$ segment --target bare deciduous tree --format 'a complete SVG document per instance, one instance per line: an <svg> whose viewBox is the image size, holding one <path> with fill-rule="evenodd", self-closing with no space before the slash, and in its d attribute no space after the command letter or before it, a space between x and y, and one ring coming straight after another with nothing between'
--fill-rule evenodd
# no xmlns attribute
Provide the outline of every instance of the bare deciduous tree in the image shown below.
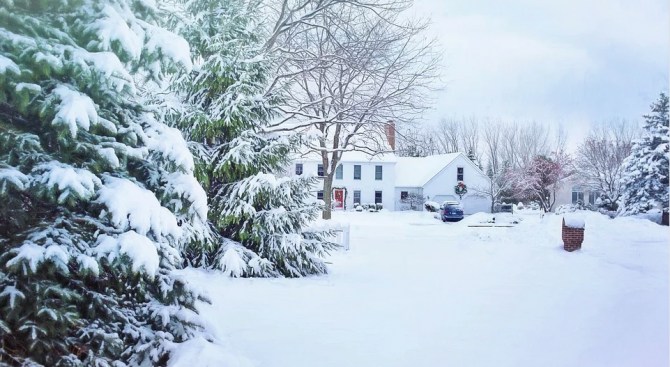
<svg viewBox="0 0 670 367"><path fill-rule="evenodd" d="M461 137L460 128L462 127L458 119L446 119L442 118L433 131L439 145L440 153L452 153L461 151L460 147Z"/></svg>
<svg viewBox="0 0 670 367"><path fill-rule="evenodd" d="M486 120L483 125L482 132L482 140L485 153L488 163L487 173L492 176L492 175L501 171L502 165L501 158L503 141L502 140L503 129L506 127L502 121L496 121Z"/></svg>
<svg viewBox="0 0 670 367"><path fill-rule="evenodd" d="M474 117L469 117L461 120L460 127L460 132L461 146L464 152L470 156L474 157L478 159L479 157L479 143L480 139L479 130L479 121ZM473 163L477 164L480 162L475 162Z"/></svg>
<svg viewBox="0 0 670 367"><path fill-rule="evenodd" d="M270 20L267 38L264 47L265 51L276 51L284 48L287 44L286 40L290 39L290 34L296 31L322 27L317 19L330 9L337 6L345 6L376 11L399 12L408 9L412 4L412 0L269 0L264 2L263 10L267 13Z"/></svg>
<svg viewBox="0 0 670 367"><path fill-rule="evenodd" d="M611 120L593 127L589 134L578 148L576 160L576 181L600 193L600 206L611 211L617 210L619 201L623 192L621 181L623 172L622 165L625 158L630 154L633 140L640 133L635 125L625 120Z"/></svg>
<svg viewBox="0 0 670 367"><path fill-rule="evenodd" d="M435 50L435 41L425 40L424 33L428 23L424 20L400 21L398 10L385 7L361 6L359 1L356 7L346 3L331 6L305 22L305 26L295 26L284 31L274 44L281 44L278 79L292 82L287 88L286 103L280 108L284 118L269 127L275 131L289 130L307 132L318 132L318 139L309 143L309 151L320 155L324 170L324 219L330 219L331 189L335 171L344 153L348 151L362 151L373 155L388 151L387 132L397 124L408 126L430 106L429 91L439 77L440 54Z"/></svg>
<svg viewBox="0 0 670 367"><path fill-rule="evenodd" d="M490 180L484 185L475 185L470 188L474 195L480 197L485 197L491 201L491 212L494 213L495 204L504 194L511 190L513 186L513 182L507 177L506 172L499 170L501 171L494 172L489 175Z"/></svg>
<svg viewBox="0 0 670 367"><path fill-rule="evenodd" d="M547 212L551 211L556 200L556 193L565 183L565 179L571 176L573 172L572 160L566 153L558 151L551 154L551 156L539 155L534 157L527 163L517 168L510 171L506 179L510 180L516 197L525 197L530 198L539 202L542 209Z"/></svg>

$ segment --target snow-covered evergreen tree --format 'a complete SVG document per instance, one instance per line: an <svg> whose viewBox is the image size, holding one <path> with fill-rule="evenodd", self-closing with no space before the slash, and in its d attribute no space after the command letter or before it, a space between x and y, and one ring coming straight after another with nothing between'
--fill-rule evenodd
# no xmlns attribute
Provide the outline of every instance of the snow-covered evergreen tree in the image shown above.
<svg viewBox="0 0 670 367"><path fill-rule="evenodd" d="M623 205L620 209L625 214L634 214L646 212L653 208L658 208L667 213L669 205L669 132L668 96L662 92L659 99L651 105L652 113L644 115L645 123L643 127L645 131L642 139L634 141L630 156L624 162L624 176L622 180L624 188Z"/></svg>
<svg viewBox="0 0 670 367"><path fill-rule="evenodd" d="M302 229L319 215L320 209L316 202L307 202L316 179L307 177L276 177L289 162L290 154L299 148L299 137L274 136L263 132L263 128L274 115L274 107L281 95L267 92L271 63L261 54L262 30L257 21L261 14L258 1L240 0L201 0L184 2L182 11L174 12L173 28L189 41L196 63L195 72L182 74L171 86L180 97L180 105L175 110L173 121L185 134L197 159L197 176L209 195L211 228L206 252L198 248L185 250L186 257L190 265L218 268L232 276L285 276L294 277L327 272L321 257L336 245L327 241L327 232L307 232Z"/></svg>
<svg viewBox="0 0 670 367"><path fill-rule="evenodd" d="M479 169L483 171L483 167L481 162L477 157L473 150L469 150L467 155L468 159L474 163Z"/></svg>
<svg viewBox="0 0 670 367"><path fill-rule="evenodd" d="M192 337L200 326L193 302L203 298L172 270L182 262L179 251L183 243L193 242L190 237L202 231L207 215L206 195L193 175L194 160L180 132L157 121L154 114L137 92L134 77L158 79L171 72L192 67L186 40L158 26L158 12L149 2L140 0L60 1L1 1L0 12L0 204L0 365L47 366L132 366L163 365L177 344Z"/></svg>

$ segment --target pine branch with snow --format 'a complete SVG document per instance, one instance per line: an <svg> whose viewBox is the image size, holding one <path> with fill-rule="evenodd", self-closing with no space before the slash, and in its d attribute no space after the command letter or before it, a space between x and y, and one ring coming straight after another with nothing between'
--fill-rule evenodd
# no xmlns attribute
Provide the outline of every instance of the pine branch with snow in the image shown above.
<svg viewBox="0 0 670 367"><path fill-rule="evenodd" d="M624 172L622 182L624 187L623 198L623 205L618 209L624 214L632 214L643 213L655 208L668 212L669 208L669 164L670 160L669 145L669 104L667 94L661 93L658 99L651 106L652 113L643 116L645 120L643 138L634 141L630 155L624 160L623 167Z"/></svg>
<svg viewBox="0 0 670 367"><path fill-rule="evenodd" d="M177 103L171 103L171 113L165 118L183 131L195 158L195 174L207 191L210 208L205 250L198 246L183 248L186 264L218 269L231 276L300 276L325 273L327 269L322 259L335 245L326 240L328 232L304 232L302 228L317 217L320 208L314 203L306 203L315 179L281 179L277 177L289 161L289 155L302 143L298 136L280 136L263 133L263 128L275 115L276 105L282 97L281 90L267 94L271 64L262 50L259 4L255 1L239 0L208 0L180 3L170 19L173 29L189 41L194 59L198 60L193 71L180 74L168 87L177 95Z"/></svg>
<svg viewBox="0 0 670 367"><path fill-rule="evenodd" d="M193 158L180 132L161 123L134 81L139 77L157 82L176 70L190 70L192 66L186 40L160 27L160 12L146 1L113 0L90 2L4 2L0 12L0 201L0 341L0 363L29 366L122 366L161 365L176 345L193 337L201 325L194 303L207 298L192 289L174 270L182 264L180 249L199 234L207 219L206 195L195 179Z"/></svg>

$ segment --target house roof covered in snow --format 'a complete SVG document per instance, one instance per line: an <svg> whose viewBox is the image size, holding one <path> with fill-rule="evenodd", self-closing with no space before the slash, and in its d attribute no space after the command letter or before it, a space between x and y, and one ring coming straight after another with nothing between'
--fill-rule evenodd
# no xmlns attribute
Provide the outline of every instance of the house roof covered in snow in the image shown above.
<svg viewBox="0 0 670 367"><path fill-rule="evenodd" d="M463 153L450 153L423 157L398 157L395 169L395 187L422 187L453 161L457 157Z"/></svg>
<svg viewBox="0 0 670 367"><path fill-rule="evenodd" d="M394 163L398 159L394 153L388 152L390 153L369 154L365 152L357 151L344 151L340 163L366 163L370 162L385 163ZM309 152L309 153L298 155L294 160L301 161L321 161L321 156L319 152Z"/></svg>

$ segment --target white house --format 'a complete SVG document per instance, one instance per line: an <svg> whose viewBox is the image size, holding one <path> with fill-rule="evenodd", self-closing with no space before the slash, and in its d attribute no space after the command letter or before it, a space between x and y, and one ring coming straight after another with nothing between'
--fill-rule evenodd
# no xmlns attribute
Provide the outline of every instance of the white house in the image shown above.
<svg viewBox="0 0 670 367"><path fill-rule="evenodd" d="M339 210L350 210L361 204L381 203L385 207L393 211L394 205L395 171L396 158L393 153L371 156L365 153L356 151L343 152L342 159L336 170L333 182L333 190L332 194L334 209ZM293 174L299 175L307 173L315 174L322 177L324 172L320 157L316 154L310 154L305 157L298 158L293 161ZM322 190L317 190L317 198L322 199L324 194Z"/></svg>
<svg viewBox="0 0 670 367"><path fill-rule="evenodd" d="M403 200L411 193L416 193L428 200L440 203L449 200L462 202L466 215L481 211L490 212L490 202L487 198L475 196L472 190L460 199L453 190L459 182L464 182L469 187L489 185L489 179L464 153L455 153L416 158L410 157L397 157L392 153L372 156L362 152L344 152L334 178L332 198L334 210L352 210L359 204L372 203L381 203L386 210L402 210L404 205ZM308 173L323 176L323 167L318 155L311 154L294 160L292 170L295 175ZM316 197L322 199L324 194L322 190L317 190Z"/></svg>
<svg viewBox="0 0 670 367"><path fill-rule="evenodd" d="M581 184L573 177L567 179L561 187L557 190L555 200L556 198L553 208L554 212L560 205L571 204L577 204L578 200L587 205L594 205L599 197L599 192Z"/></svg>
<svg viewBox="0 0 670 367"><path fill-rule="evenodd" d="M440 204L445 201L457 201L462 204L465 214L470 214L478 212L490 212L491 203L489 198L474 195L473 187L485 187L491 183L489 179L464 153L452 153L425 157L398 157L395 167L395 210L401 210L403 205L403 199L411 193L418 193L427 200L434 201ZM455 192L455 186L461 181L470 189L461 199Z"/></svg>

